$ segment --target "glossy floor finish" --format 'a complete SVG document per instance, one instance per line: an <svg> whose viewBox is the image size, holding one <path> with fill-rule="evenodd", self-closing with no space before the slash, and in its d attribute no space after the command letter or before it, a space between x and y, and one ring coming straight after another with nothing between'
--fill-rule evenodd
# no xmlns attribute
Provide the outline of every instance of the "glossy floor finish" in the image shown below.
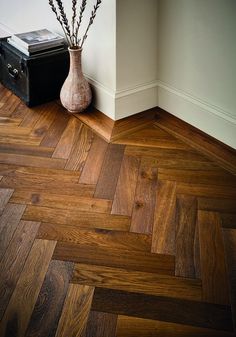
<svg viewBox="0 0 236 337"><path fill-rule="evenodd" d="M235 158L233 153L221 166L217 151L211 150L209 143L201 153L194 145L190 129L185 129L185 135L179 134L171 123L157 120L131 133L122 131L122 136L109 144L74 117L69 115L55 102L29 109L7 90L0 86L0 313L0 337L79 337L181 337L215 337L234 336L236 302L236 178L233 174Z"/></svg>

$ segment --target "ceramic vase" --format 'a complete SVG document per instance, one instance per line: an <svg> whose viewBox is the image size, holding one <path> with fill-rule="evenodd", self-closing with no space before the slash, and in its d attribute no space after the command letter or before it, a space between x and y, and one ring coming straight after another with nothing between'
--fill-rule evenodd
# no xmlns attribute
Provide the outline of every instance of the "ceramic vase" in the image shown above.
<svg viewBox="0 0 236 337"><path fill-rule="evenodd" d="M82 50L78 48L76 49L69 48L70 60L70 64L69 73L61 89L60 96L61 102L64 107L71 113L75 114L83 111L90 105L92 97L91 89L88 82L85 78L82 72L81 59Z"/></svg>

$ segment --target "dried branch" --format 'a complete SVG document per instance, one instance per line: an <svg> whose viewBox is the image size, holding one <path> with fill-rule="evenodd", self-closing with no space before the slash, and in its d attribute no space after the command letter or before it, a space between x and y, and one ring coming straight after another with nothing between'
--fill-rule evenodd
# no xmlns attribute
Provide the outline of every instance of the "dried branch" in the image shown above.
<svg viewBox="0 0 236 337"><path fill-rule="evenodd" d="M58 6L59 12L60 10L61 19L64 25L65 30L70 41L70 45L73 46L72 39L72 37L71 33L70 28L66 14L64 10L64 9L63 5L62 0L55 0Z"/></svg>
<svg viewBox="0 0 236 337"><path fill-rule="evenodd" d="M56 17L60 24L62 28L68 44L70 47L70 42L67 36L67 34L64 27L63 23L59 15L55 6L53 2L53 0L49 0L49 5L50 5L53 12L55 13Z"/></svg>
<svg viewBox="0 0 236 337"><path fill-rule="evenodd" d="M87 38L88 31L90 27L93 23L94 20L96 16L96 13L98 9L100 4L101 4L101 0L97 0L96 5L94 7L93 11L91 13L91 17L90 17L88 25L84 35L82 41L80 48L82 48L84 43Z"/></svg>
<svg viewBox="0 0 236 337"><path fill-rule="evenodd" d="M81 39L77 38L82 21L84 12L87 4L87 0L82 0L80 8L79 16L78 21L76 21L77 15L77 0L72 0L72 10L71 27L70 27L64 8L62 0L49 0L49 4L52 10L55 14L57 19L61 26L65 35L67 42L70 47L75 47L82 48L83 45L88 35L88 31L90 27L93 23L96 16L97 11L102 1L103 0L97 0L96 5L94 5L89 21L88 25L85 32L83 36L81 46L80 43ZM56 3L58 8L57 9L54 3Z"/></svg>
<svg viewBox="0 0 236 337"><path fill-rule="evenodd" d="M72 39L74 47L76 44L76 40L75 27L77 12L76 8L77 2L77 0L72 0L72 14L73 12L72 17Z"/></svg>
<svg viewBox="0 0 236 337"><path fill-rule="evenodd" d="M79 20L77 22L76 33L75 31L76 41L78 45L80 40L79 38L78 40L78 35L79 29L82 21L83 15L83 11L84 13L87 4L87 0L82 0L82 3L80 7Z"/></svg>

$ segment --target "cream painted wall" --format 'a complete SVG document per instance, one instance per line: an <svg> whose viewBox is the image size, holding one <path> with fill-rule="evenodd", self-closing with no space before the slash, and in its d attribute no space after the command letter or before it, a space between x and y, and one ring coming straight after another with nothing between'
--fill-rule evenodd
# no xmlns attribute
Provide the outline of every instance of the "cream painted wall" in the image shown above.
<svg viewBox="0 0 236 337"><path fill-rule="evenodd" d="M236 0L159 0L158 37L158 55L157 59L159 87L158 91L159 97L158 105L220 140L236 148L236 37Z"/></svg>
<svg viewBox="0 0 236 337"><path fill-rule="evenodd" d="M158 0L117 0L116 18L117 22L116 49L116 119L150 108L157 105L157 60L157 33L158 11Z"/></svg>

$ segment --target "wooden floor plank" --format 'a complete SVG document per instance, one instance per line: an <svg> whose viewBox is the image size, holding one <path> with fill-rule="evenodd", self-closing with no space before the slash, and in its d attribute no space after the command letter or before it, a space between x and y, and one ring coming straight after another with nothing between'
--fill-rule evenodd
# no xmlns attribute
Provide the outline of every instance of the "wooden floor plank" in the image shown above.
<svg viewBox="0 0 236 337"><path fill-rule="evenodd" d="M4 209L12 195L14 191L13 189L0 189L0 216L1 216Z"/></svg>
<svg viewBox="0 0 236 337"><path fill-rule="evenodd" d="M85 334L84 333L83 337L116 337L116 333L117 315L102 312L90 311Z"/></svg>
<svg viewBox="0 0 236 337"><path fill-rule="evenodd" d="M154 296L109 289L99 288L95 288L92 306L92 310L96 311L100 311L122 315L145 318L155 320L191 325L198 327L227 331L232 331L233 327L230 307L226 306L194 301Z"/></svg>
<svg viewBox="0 0 236 337"><path fill-rule="evenodd" d="M82 125L78 132L77 139L72 149L69 157L65 166L65 169L70 170L74 170L82 172L88 153L90 149L93 137L93 133L92 133L91 129L90 129L84 125Z"/></svg>
<svg viewBox="0 0 236 337"><path fill-rule="evenodd" d="M233 186L226 186L228 187L207 184L209 185L196 184L178 183L177 184L177 193L179 194L183 194L195 196L200 197L224 198L231 198L235 200L236 200L236 188Z"/></svg>
<svg viewBox="0 0 236 337"><path fill-rule="evenodd" d="M150 125L143 129L124 136L116 140L114 143L119 144L138 146L153 148L167 148L172 149L170 148L179 149L192 149L186 144L178 140L174 137L168 133L159 128L157 128L150 124Z"/></svg>
<svg viewBox="0 0 236 337"><path fill-rule="evenodd" d="M151 320L133 317L119 315L117 323L117 333L116 337L132 337L136 336L145 337L149 337L153 336L158 337L181 337L185 336L194 337L232 337L236 335L229 332L222 331L218 331L214 329L199 328L197 327L173 323L157 321L158 320Z"/></svg>
<svg viewBox="0 0 236 337"><path fill-rule="evenodd" d="M157 179L157 168L153 167L148 167L142 164L141 161L135 195L134 206L132 214L131 227L131 232L136 232L149 234L152 233L153 224L154 218L154 212L156 199Z"/></svg>
<svg viewBox="0 0 236 337"><path fill-rule="evenodd" d="M45 135L40 144L40 146L51 147L56 147L65 129L66 128L70 118L73 118L63 110L57 109L57 113L52 123L45 133Z"/></svg>
<svg viewBox="0 0 236 337"><path fill-rule="evenodd" d="M165 111L161 110L158 114L158 120L154 123L157 127L161 128L196 149L200 151L210 158L216 161L221 166L233 173L236 172L235 168L236 168L235 150L220 142L199 130L187 123L177 118Z"/></svg>
<svg viewBox="0 0 236 337"><path fill-rule="evenodd" d="M121 164L123 157L124 150L124 146L122 145L109 144L107 150L101 170L101 171L94 195L97 198L101 198L113 200L118 179L120 171Z"/></svg>
<svg viewBox="0 0 236 337"><path fill-rule="evenodd" d="M79 210L51 208L47 207L33 206L29 205L31 206L27 206L24 214L22 218L25 220L33 220L52 223L65 225L69 225L81 228L98 228L120 230L128 230L130 225L130 218L125 216L113 215L88 212L84 212Z"/></svg>
<svg viewBox="0 0 236 337"><path fill-rule="evenodd" d="M41 289L36 303L26 332L25 337L31 337L42 336L47 337L54 336L56 331L69 285L70 280L73 268L73 264L67 262L59 261L51 261Z"/></svg>
<svg viewBox="0 0 236 337"><path fill-rule="evenodd" d="M232 186L236 187L236 175L235 177L231 174L226 171L221 169L215 170L200 170L192 171L181 169L177 169L159 168L158 175L159 179L164 180L171 180L176 182L191 183L196 184L215 185Z"/></svg>
<svg viewBox="0 0 236 337"><path fill-rule="evenodd" d="M16 230L8 248L0 263L0 295L1 299L0 304L0 322L2 318L7 306L11 296L16 286L19 277L24 265L26 259L32 246L34 240L39 227L39 223L31 222L21 221L17 229Z"/></svg>
<svg viewBox="0 0 236 337"><path fill-rule="evenodd" d="M37 237L43 239L50 240L54 240L79 244L83 244L94 245L94 250L97 246L102 247L109 249L117 249L133 251L137 251L150 252L151 244L151 237L147 235L133 233L129 233L124 231L109 230L94 228L96 229L77 228L73 226L69 225L62 225L46 223L42 223L39 229Z"/></svg>
<svg viewBox="0 0 236 337"><path fill-rule="evenodd" d="M198 200L198 208L199 210L212 211L227 213L236 213L236 199L217 198L211 197L213 198L207 197L199 197Z"/></svg>
<svg viewBox="0 0 236 337"><path fill-rule="evenodd" d="M231 298L232 315L234 323L234 329L236 332L236 230L234 229L224 229L223 231L224 245L226 253L226 259L228 270L229 279L231 295Z"/></svg>
<svg viewBox="0 0 236 337"><path fill-rule="evenodd" d="M92 301L94 289L92 287L80 285L76 285L70 284L69 288L65 303L56 334L56 337L78 337L82 336L86 328L88 318Z"/></svg>
<svg viewBox="0 0 236 337"><path fill-rule="evenodd" d="M195 250L199 250L199 244L197 240L196 241L197 236L196 232L198 229L196 225L197 215L197 201L195 197L192 197L183 195L179 195L177 199L177 204L176 235L176 259L175 274L176 276L189 277L195 278L196 277L200 277L200 271L198 270L199 262L197 259L200 254Z"/></svg>
<svg viewBox="0 0 236 337"><path fill-rule="evenodd" d="M107 149L108 144L107 142L96 135L94 135L93 141L89 152L80 178L80 183L85 184L97 184L102 166L105 156Z"/></svg>
<svg viewBox="0 0 236 337"><path fill-rule="evenodd" d="M0 323L0 337L9 336L24 336L35 304L41 287L56 243L52 241L48 241L36 240L33 245L30 253L26 261L16 287L10 300L2 320Z"/></svg>
<svg viewBox="0 0 236 337"><path fill-rule="evenodd" d="M49 171L49 174L45 174L37 175L29 173L12 173L11 174L12 170L3 168L2 171L0 166L0 172L7 175L2 179L0 184L0 188L11 188L17 190L19 194L20 192L31 190L32 186L33 187L32 191L35 193L41 193L45 190L53 194L59 195L62 191L61 184L63 184L63 195L71 196L84 197L92 197L94 193L95 185L90 185L78 184L78 176L65 175L61 176L59 171L56 171L55 172L55 176L52 171ZM58 177L56 173L58 172Z"/></svg>
<svg viewBox="0 0 236 337"><path fill-rule="evenodd" d="M153 229L152 234L152 252L166 254L175 255L175 218L176 196L176 183L169 181L160 181L159 179L158 183L157 196L155 208Z"/></svg>
<svg viewBox="0 0 236 337"><path fill-rule="evenodd" d="M0 153L17 154L23 155L27 155L43 157L48 157L50 158L52 156L54 149L49 147L41 147L32 145L12 144L1 144L0 142Z"/></svg>
<svg viewBox="0 0 236 337"><path fill-rule="evenodd" d="M57 145L53 154L53 158L55 158L68 159L75 142L76 142L79 131L81 127L81 123L78 119L74 118L70 118L68 123Z"/></svg>
<svg viewBox="0 0 236 337"><path fill-rule="evenodd" d="M115 268L82 264L76 264L72 281L81 284L87 284L96 287L102 287L104 288L121 290L131 292L161 296L201 301L201 281L199 280L183 278L144 272L121 269L122 268Z"/></svg>
<svg viewBox="0 0 236 337"><path fill-rule="evenodd" d="M16 190L13 194L11 198L11 202L16 203L41 206L55 208L72 210L76 210L92 212L99 213L110 213L111 209L111 201L104 199L97 199L93 198L62 194L51 193L34 191L34 188L30 191L26 190Z"/></svg>
<svg viewBox="0 0 236 337"><path fill-rule="evenodd" d="M49 158L43 157L35 157L31 155L12 154L0 153L0 163L6 164L21 165L36 167L42 167L48 168L63 169L66 163L64 159Z"/></svg>
<svg viewBox="0 0 236 337"><path fill-rule="evenodd" d="M135 251L131 252L127 250L113 249L109 249L102 247L96 247L95 250L93 246L87 245L81 245L70 243L62 242L58 242L56 248L54 252L54 258L56 259L70 261L84 264L99 265L112 267L117 268L122 268L132 270L148 272L169 275L174 275L174 256L148 253L139 251Z"/></svg>
<svg viewBox="0 0 236 337"><path fill-rule="evenodd" d="M43 110L40 115L40 116L36 123L33 127L31 133L31 135L34 135L39 136L43 138L46 134L48 130L52 124L57 114L57 107L54 102L52 103L48 103L47 105L47 109L43 109Z"/></svg>
<svg viewBox="0 0 236 337"><path fill-rule="evenodd" d="M112 214L118 214L130 216L132 215L134 201L137 181L139 169L139 160L134 157L124 156L122 163L119 177L112 206Z"/></svg>
<svg viewBox="0 0 236 337"><path fill-rule="evenodd" d="M200 244L200 260L202 275L203 296L203 300L207 302L221 304L230 304L229 295L229 289L228 285L226 265L223 240L219 215L217 213L204 211L199 211L198 214L199 236Z"/></svg>
<svg viewBox="0 0 236 337"><path fill-rule="evenodd" d="M0 261L3 256L11 240L20 220L25 209L24 205L17 204L13 204L9 203L5 208L0 219Z"/></svg>

